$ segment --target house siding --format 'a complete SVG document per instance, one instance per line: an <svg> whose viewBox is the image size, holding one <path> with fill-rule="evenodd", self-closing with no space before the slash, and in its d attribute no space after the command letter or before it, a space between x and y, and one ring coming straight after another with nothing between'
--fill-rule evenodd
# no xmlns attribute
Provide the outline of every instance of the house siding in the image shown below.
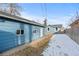
<svg viewBox="0 0 79 59"><path fill-rule="evenodd" d="M19 23L7 21L6 19L0 19L0 20L4 20L4 22L0 22L0 52L2 52L6 50L17 46L18 44L18 39L17 41L18 37L16 34L16 30L19 29L20 29L20 27Z"/></svg>
<svg viewBox="0 0 79 59"><path fill-rule="evenodd" d="M32 26L32 40L35 40L40 37L40 27L36 26Z"/></svg>
<svg viewBox="0 0 79 59"><path fill-rule="evenodd" d="M42 32L43 34L43 29L39 29L42 28L44 28L39 26L35 25L37 26L30 24L16 21L11 20L13 19L4 18L0 18L0 52L3 52L12 48L16 47L20 45L29 43L34 40L38 39L38 38L43 36ZM19 33L21 34L16 34L17 29L18 31L19 29L21 33L21 30L25 32L23 34Z"/></svg>

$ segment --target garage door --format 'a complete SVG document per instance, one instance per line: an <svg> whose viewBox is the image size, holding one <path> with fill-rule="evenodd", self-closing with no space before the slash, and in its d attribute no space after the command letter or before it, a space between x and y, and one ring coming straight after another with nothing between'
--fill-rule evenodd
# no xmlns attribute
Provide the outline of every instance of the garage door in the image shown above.
<svg viewBox="0 0 79 59"><path fill-rule="evenodd" d="M6 21L0 21L0 52L2 52L9 49L17 46L18 44L18 36L16 34L16 30L19 29L20 29L20 27L18 23ZM20 42L19 41L19 43L20 43Z"/></svg>

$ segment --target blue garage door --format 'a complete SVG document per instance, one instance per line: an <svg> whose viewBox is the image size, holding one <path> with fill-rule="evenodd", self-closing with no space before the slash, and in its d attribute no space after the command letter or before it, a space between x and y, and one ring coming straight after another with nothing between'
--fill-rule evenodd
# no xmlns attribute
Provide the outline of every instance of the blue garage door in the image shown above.
<svg viewBox="0 0 79 59"><path fill-rule="evenodd" d="M18 44L18 36L16 34L16 30L19 29L20 29L20 25L18 23L6 21L1 22L0 20L0 52L2 52L14 47L16 47Z"/></svg>

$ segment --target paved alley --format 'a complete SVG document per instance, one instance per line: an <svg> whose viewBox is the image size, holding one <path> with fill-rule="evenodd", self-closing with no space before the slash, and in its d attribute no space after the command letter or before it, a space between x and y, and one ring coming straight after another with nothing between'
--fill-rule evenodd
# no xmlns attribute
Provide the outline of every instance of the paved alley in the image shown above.
<svg viewBox="0 0 79 59"><path fill-rule="evenodd" d="M48 47L45 48L42 54L42 55L47 56L79 56L79 45L77 44L70 38L66 35L64 34L55 34L51 39L48 44Z"/></svg>

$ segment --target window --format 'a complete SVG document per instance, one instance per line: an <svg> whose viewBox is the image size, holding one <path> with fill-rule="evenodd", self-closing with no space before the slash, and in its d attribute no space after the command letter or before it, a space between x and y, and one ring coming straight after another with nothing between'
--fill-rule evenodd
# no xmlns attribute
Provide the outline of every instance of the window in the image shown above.
<svg viewBox="0 0 79 59"><path fill-rule="evenodd" d="M16 30L16 34L19 35L20 34L24 34L24 30Z"/></svg>
<svg viewBox="0 0 79 59"><path fill-rule="evenodd" d="M24 34L24 30L21 30L21 34Z"/></svg>
<svg viewBox="0 0 79 59"><path fill-rule="evenodd" d="M16 30L16 34L19 35L20 34L20 30Z"/></svg>
<svg viewBox="0 0 79 59"><path fill-rule="evenodd" d="M38 30L34 30L33 33L36 33L37 31Z"/></svg>
<svg viewBox="0 0 79 59"><path fill-rule="evenodd" d="M49 27L48 30L49 32Z"/></svg>
<svg viewBox="0 0 79 59"><path fill-rule="evenodd" d="M58 30L57 26L56 28L56 32Z"/></svg>

